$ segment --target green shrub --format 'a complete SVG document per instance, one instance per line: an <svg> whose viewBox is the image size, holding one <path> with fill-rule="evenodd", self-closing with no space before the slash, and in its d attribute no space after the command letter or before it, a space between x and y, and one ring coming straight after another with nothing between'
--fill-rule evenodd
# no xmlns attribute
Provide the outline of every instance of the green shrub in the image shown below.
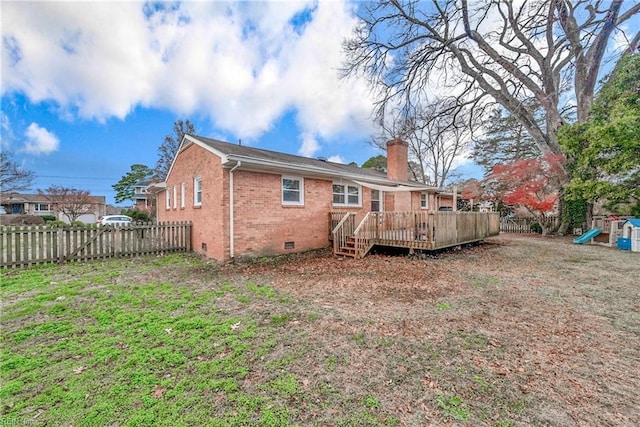
<svg viewBox="0 0 640 427"><path fill-rule="evenodd" d="M41 225L45 223L42 217L37 215L20 214L18 215L8 215L5 217L3 217L3 225Z"/></svg>
<svg viewBox="0 0 640 427"><path fill-rule="evenodd" d="M143 222L147 223L152 221L150 216L148 212L135 209L130 209L125 212L125 215L127 215L131 217L135 222Z"/></svg>
<svg viewBox="0 0 640 427"><path fill-rule="evenodd" d="M48 222L48 225L52 228L56 228L63 227L67 224L63 221L57 220L52 221Z"/></svg>
<svg viewBox="0 0 640 427"><path fill-rule="evenodd" d="M42 219L46 222L56 221L56 217L52 215L44 215L43 214Z"/></svg>

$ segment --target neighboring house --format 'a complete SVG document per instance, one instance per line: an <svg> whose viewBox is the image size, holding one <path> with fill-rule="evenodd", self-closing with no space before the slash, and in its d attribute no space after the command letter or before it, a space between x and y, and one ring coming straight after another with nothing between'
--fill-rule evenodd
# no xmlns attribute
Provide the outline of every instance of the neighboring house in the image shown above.
<svg viewBox="0 0 640 427"><path fill-rule="evenodd" d="M384 173L369 169L227 143L198 136L186 135L183 139L165 182L153 184L148 189L156 194L157 221L192 221L192 244L194 251L222 261L239 256L262 256L329 247L330 212L354 212L359 220L372 211L433 211L456 208L452 194L408 180L408 145L398 139L387 143L388 173Z"/></svg>
<svg viewBox="0 0 640 427"><path fill-rule="evenodd" d="M54 205L43 196L38 194L3 193L0 199L0 205L5 208L7 214L24 214L42 216L54 216L58 220L69 223L67 216L56 210ZM95 223L100 216L105 215L106 207L106 200L104 196L89 196L91 201L89 208L90 212L80 216L78 220L85 223Z"/></svg>
<svg viewBox="0 0 640 427"><path fill-rule="evenodd" d="M154 195L148 193L148 188L151 183L151 180L142 180L137 182L134 186L134 208L142 210L148 210L154 206Z"/></svg>

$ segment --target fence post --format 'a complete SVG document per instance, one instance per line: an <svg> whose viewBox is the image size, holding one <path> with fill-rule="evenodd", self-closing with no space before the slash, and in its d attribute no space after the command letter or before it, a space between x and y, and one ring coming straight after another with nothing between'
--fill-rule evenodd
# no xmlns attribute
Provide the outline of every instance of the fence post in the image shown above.
<svg viewBox="0 0 640 427"><path fill-rule="evenodd" d="M58 258L58 263L63 263L64 259L64 245L63 241L64 237L64 232L63 227L58 227L57 230L57 240L58 246L57 244L58 250L57 256Z"/></svg>

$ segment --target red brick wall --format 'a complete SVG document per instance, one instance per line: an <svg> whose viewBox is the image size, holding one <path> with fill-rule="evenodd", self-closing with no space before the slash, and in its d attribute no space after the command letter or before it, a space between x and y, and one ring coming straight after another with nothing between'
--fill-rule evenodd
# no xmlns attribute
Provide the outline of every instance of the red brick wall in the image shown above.
<svg viewBox="0 0 640 427"><path fill-rule="evenodd" d="M282 205L281 175L252 172L237 170L234 176L234 213L235 255L269 255L318 248L328 245L328 213L330 209L330 201L327 197L331 190L330 183L304 178L304 206ZM294 250L284 250L285 242L293 242Z"/></svg>
<svg viewBox="0 0 640 427"><path fill-rule="evenodd" d="M362 207L337 208L332 205L333 181L310 178L304 178L304 206L282 205L281 175L237 170L234 177L235 233L235 256L255 256L279 254L321 248L329 246L329 211L358 212L357 218L361 219L370 209L370 189L362 187ZM285 249L285 242L293 242L295 249Z"/></svg>
<svg viewBox="0 0 640 427"><path fill-rule="evenodd" d="M179 160L175 163L170 175L167 179L167 191L171 192L172 199L170 209L166 208L165 192L159 193L157 199L158 221L189 221L193 222L192 231L192 244L194 252L203 253L210 257L220 260L228 259L228 219L229 215L228 202L228 170L222 170L220 158L202 148L194 143L179 154ZM194 177L202 177L202 203L200 207L194 205ZM185 182L185 207L181 209L180 202L181 183ZM177 186L177 208L173 208L173 186Z"/></svg>
<svg viewBox="0 0 640 427"><path fill-rule="evenodd" d="M387 142L387 177L390 179L404 182L408 182L408 144L400 139L395 139Z"/></svg>
<svg viewBox="0 0 640 427"><path fill-rule="evenodd" d="M301 251L329 246L329 211L358 212L357 221L361 220L370 209L370 189L362 187L362 207L350 207L340 208L332 206L332 181L309 178L304 178L304 206L282 205L281 175L246 171L241 168L234 171L234 256L259 256ZM192 221L192 243L194 251L219 260L228 260L230 256L229 235L229 169L223 169L219 157L194 144L181 152L167 180L167 191L171 192L172 199L170 209L166 208L165 192L158 194L158 221ZM194 207L194 179L197 175L202 178L202 207ZM185 208L180 207L181 182L185 183ZM177 186L177 207L173 208L173 186ZM293 242L295 249L284 249L285 242Z"/></svg>
<svg viewBox="0 0 640 427"><path fill-rule="evenodd" d="M356 221L360 221L371 208L371 189L362 187L362 207L336 207L332 205L332 180L304 178L304 206L282 205L281 175L247 171L240 168L234 172L234 257L271 255L327 247L329 243L329 211L357 212ZM166 208L165 192L160 193L157 198L158 221L192 221L192 243L194 251L219 260L228 260L230 256L229 235L229 170L222 167L220 158L196 144L192 144L181 152L167 180L167 189L171 194L172 200L170 208ZM401 211L420 210L420 192L384 193L383 210L388 211ZM202 206L194 206L194 177L202 177ZM181 183L185 183L185 207L181 207ZM177 208L173 207L173 186L177 188ZM293 242L295 249L285 249L285 242ZM429 209L438 209L431 197Z"/></svg>

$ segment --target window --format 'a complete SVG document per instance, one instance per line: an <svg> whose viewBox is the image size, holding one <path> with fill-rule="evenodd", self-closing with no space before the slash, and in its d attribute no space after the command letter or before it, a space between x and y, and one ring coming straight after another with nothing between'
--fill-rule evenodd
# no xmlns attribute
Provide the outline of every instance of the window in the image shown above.
<svg viewBox="0 0 640 427"><path fill-rule="evenodd" d="M282 205L304 205L304 186L302 178L290 177L282 176Z"/></svg>
<svg viewBox="0 0 640 427"><path fill-rule="evenodd" d="M361 206L361 200L360 196L361 192L361 187L355 185L333 184L333 205L352 206Z"/></svg>
<svg viewBox="0 0 640 427"><path fill-rule="evenodd" d="M166 205L166 209L170 209L171 205L171 201L170 190L171 189L167 188L165 190Z"/></svg>
<svg viewBox="0 0 640 427"><path fill-rule="evenodd" d="M181 184L181 194L180 192L181 197L180 208L185 208L186 189L186 185L184 182L182 183Z"/></svg>
<svg viewBox="0 0 640 427"><path fill-rule="evenodd" d="M195 178L194 179L194 206L201 206L202 204L202 179L201 177L197 177Z"/></svg>
<svg viewBox="0 0 640 427"><path fill-rule="evenodd" d="M422 193L421 194L421 200L420 204L422 209L428 209L428 193L424 192Z"/></svg>
<svg viewBox="0 0 640 427"><path fill-rule="evenodd" d="M380 195L380 191L378 190L373 190L372 188L371 193L371 211L374 212L380 212L381 210Z"/></svg>
<svg viewBox="0 0 640 427"><path fill-rule="evenodd" d="M35 203L34 206L34 211L39 212L46 212L51 211L51 205L49 204L39 203Z"/></svg>
<svg viewBox="0 0 640 427"><path fill-rule="evenodd" d="M173 208L176 209L177 207L177 186L174 185L173 188Z"/></svg>

